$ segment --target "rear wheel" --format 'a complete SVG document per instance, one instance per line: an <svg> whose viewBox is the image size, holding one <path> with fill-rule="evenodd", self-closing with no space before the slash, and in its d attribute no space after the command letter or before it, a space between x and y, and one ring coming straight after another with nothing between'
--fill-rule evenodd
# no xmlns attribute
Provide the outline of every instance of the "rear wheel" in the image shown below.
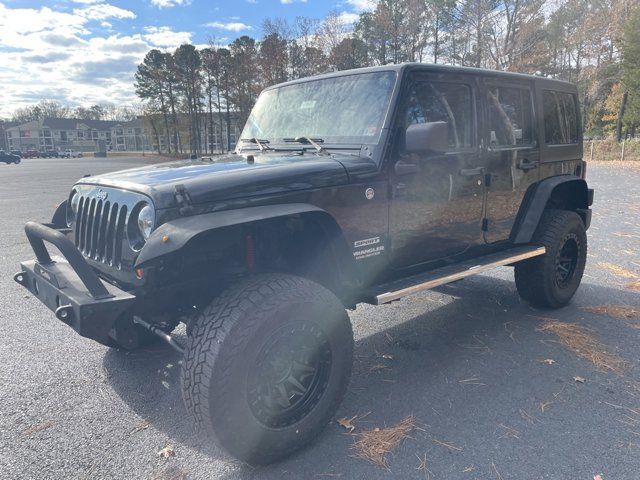
<svg viewBox="0 0 640 480"><path fill-rule="evenodd" d="M559 210L546 210L534 235L533 243L546 247L546 254L515 264L515 278L517 289L521 297L535 306L554 308L558 308L567 304L572 298L580 284L586 263L587 247L587 238L584 224L579 215L574 212Z"/></svg>
<svg viewBox="0 0 640 480"><path fill-rule="evenodd" d="M235 457L252 464L265 464L281 459L311 442L330 421L344 396L350 377L353 349L353 336L350 321L340 301L329 291L314 282L290 275L274 274L257 276L228 289L198 315L191 326L182 371L183 396L187 410L193 414L197 423Z"/></svg>

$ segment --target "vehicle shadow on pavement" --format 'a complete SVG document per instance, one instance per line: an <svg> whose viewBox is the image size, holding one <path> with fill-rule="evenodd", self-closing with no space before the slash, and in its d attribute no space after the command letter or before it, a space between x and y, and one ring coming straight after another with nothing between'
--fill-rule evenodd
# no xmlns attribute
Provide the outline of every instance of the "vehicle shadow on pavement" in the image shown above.
<svg viewBox="0 0 640 480"><path fill-rule="evenodd" d="M594 367L565 349L553 337L535 330L542 320L550 318L577 323L594 330L600 339L634 364L638 360L637 350L626 342L629 333L619 321L586 312L583 307L600 303L640 304L637 293L584 283L571 305L556 311L535 310L519 299L513 283L502 278L479 276L382 307L360 307L350 315L357 335L354 368L350 388L336 418L354 418L355 432L393 425L411 414L420 427L390 456L391 472L399 478L424 478L424 473L416 470L424 453L432 460L430 469L437 478L458 478L465 467L474 464L474 474L482 478L494 477L492 459L511 462L501 465L500 474L524 478L529 475L528 462L541 474L547 470L562 479L562 467L571 478L578 478L574 465L539 465L547 444L561 451L571 441L549 428L548 419L553 418L571 430L569 437L582 444L582 469L589 448L590 425L575 423L570 414L594 416L595 402L584 404L571 375L582 375L594 380L581 388L595 388L597 378L601 385L619 381L610 374L596 372ZM170 437L175 446L180 443L214 459L237 464L227 478L311 478L315 476L338 476L342 478L387 477L390 472L352 457L354 438L333 421L312 446L275 465L255 469L236 462L196 430L183 405L180 390L180 356L167 345L132 353L111 350L106 353L103 363L114 391L141 417ZM544 414L539 406L546 401L564 405ZM555 358L556 370L542 361L548 358ZM527 442L518 441L526 432ZM593 449L600 448L594 439Z"/></svg>

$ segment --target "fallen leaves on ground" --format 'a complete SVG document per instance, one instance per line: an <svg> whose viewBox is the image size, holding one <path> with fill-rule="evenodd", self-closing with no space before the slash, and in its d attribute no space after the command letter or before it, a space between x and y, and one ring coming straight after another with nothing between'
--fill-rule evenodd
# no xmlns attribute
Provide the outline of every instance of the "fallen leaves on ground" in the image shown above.
<svg viewBox="0 0 640 480"><path fill-rule="evenodd" d="M632 282L626 285L625 288L630 290L639 291L640 293L640 280L634 282Z"/></svg>
<svg viewBox="0 0 640 480"><path fill-rule="evenodd" d="M439 440L434 438L433 441L435 443L445 447L452 451L462 451L463 449L454 445L450 443Z"/></svg>
<svg viewBox="0 0 640 480"><path fill-rule="evenodd" d="M143 430L146 430L151 424L150 422L145 420L139 423L134 427L133 432L134 433L136 433Z"/></svg>
<svg viewBox="0 0 640 480"><path fill-rule="evenodd" d="M33 426L23 432L24 437L25 436L29 436L41 431L49 428L53 426L54 426L55 423L51 421L44 423Z"/></svg>
<svg viewBox="0 0 640 480"><path fill-rule="evenodd" d="M620 277L632 279L638 279L639 275L625 268L615 264L607 262L598 262L598 266L607 270Z"/></svg>
<svg viewBox="0 0 640 480"><path fill-rule="evenodd" d="M597 305L599 306L585 307L583 309L592 313L603 315L607 315L614 318L623 319L627 319L640 318L640 307L636 307L623 305Z"/></svg>
<svg viewBox="0 0 640 480"><path fill-rule="evenodd" d="M162 458L174 457L175 456L175 452L172 446L171 445L167 445L162 449L158 452L158 456Z"/></svg>
<svg viewBox="0 0 640 480"><path fill-rule="evenodd" d="M356 457L370 462L378 466L388 469L388 463L387 454L400 444L415 427L415 423L412 416L408 416L397 424L393 426L381 429L377 428L357 434L358 438L353 447L356 452Z"/></svg>
<svg viewBox="0 0 640 480"><path fill-rule="evenodd" d="M556 363L555 360L551 359L546 359L542 361L544 363L548 365L552 365Z"/></svg>
<svg viewBox="0 0 640 480"><path fill-rule="evenodd" d="M574 323L566 323L555 321L545 321L537 330L544 332L550 332L556 334L560 339L561 343L570 349L577 355L592 362L599 369L605 371L610 371L621 375L628 367L627 363L621 358L614 354L607 353L601 343L591 334L585 329Z"/></svg>
<svg viewBox="0 0 640 480"><path fill-rule="evenodd" d="M540 408L542 413L544 413L546 408L555 402L551 401L548 401L550 402L540 402Z"/></svg>
<svg viewBox="0 0 640 480"><path fill-rule="evenodd" d="M574 376L573 378L576 383L584 383L586 382L585 378L578 376Z"/></svg>
<svg viewBox="0 0 640 480"><path fill-rule="evenodd" d="M357 415L349 419L345 417L337 420L337 423L344 428L350 432L348 433L352 433L355 428L355 426L352 422L357 418Z"/></svg>

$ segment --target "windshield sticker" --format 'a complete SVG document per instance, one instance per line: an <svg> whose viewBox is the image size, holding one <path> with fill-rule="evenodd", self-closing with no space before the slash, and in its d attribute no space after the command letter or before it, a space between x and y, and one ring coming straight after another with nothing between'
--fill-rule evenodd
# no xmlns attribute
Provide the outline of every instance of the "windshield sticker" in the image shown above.
<svg viewBox="0 0 640 480"><path fill-rule="evenodd" d="M300 106L300 109L314 109L316 104L316 101L314 100L306 100L305 102L304 100Z"/></svg>

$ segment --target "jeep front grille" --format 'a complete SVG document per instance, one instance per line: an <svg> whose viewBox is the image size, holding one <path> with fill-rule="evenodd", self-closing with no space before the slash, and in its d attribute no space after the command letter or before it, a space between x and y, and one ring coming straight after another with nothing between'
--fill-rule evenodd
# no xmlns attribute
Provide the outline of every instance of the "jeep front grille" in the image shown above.
<svg viewBox="0 0 640 480"><path fill-rule="evenodd" d="M117 268L121 268L122 244L125 234L127 215L128 210L127 206L86 196L81 196L78 206L78 211L75 226L75 243L78 249L87 257Z"/></svg>

